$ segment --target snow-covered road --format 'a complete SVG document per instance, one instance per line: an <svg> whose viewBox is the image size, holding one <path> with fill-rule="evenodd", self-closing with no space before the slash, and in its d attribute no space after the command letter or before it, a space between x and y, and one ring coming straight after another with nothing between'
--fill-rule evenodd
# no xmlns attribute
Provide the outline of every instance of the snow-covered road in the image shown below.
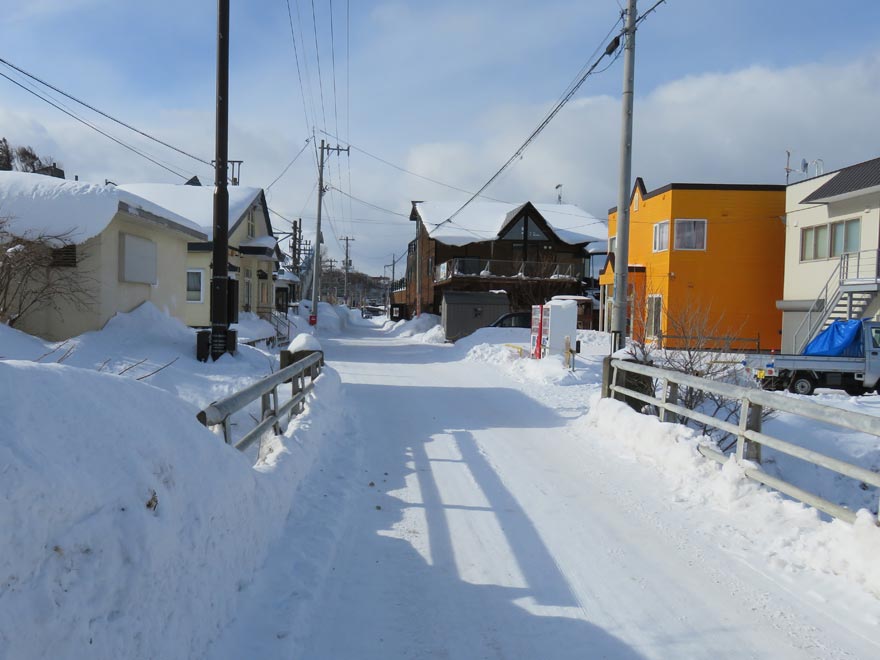
<svg viewBox="0 0 880 660"><path fill-rule="evenodd" d="M213 648L217 658L392 659L402 658L505 659L626 658L880 658L877 600L824 576L778 571L722 512L675 502L670 488L648 466L612 452L582 424L574 424L585 408L588 386L542 388L517 382L496 366L459 359L453 348L391 339L376 330L358 329L352 337L323 340L328 361L343 378L345 411L340 411L339 433L346 437L335 457L296 494L300 499L261 576L241 595L245 606L237 622Z"/></svg>

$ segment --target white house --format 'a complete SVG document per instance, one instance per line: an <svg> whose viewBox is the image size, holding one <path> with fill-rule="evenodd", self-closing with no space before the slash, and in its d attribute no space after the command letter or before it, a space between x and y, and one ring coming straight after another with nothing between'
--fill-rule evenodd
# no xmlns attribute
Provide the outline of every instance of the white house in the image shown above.
<svg viewBox="0 0 880 660"><path fill-rule="evenodd" d="M87 305L80 306L65 302L56 309L49 304L32 309L15 322L18 329L52 340L59 340L101 328L116 312L128 312L147 300L174 316L184 319L187 298L184 274L186 270L187 246L191 241L206 241L206 235L195 223L139 196L112 186L65 180L43 175L17 172L0 172L0 217L6 219L9 233L22 237L66 234L71 244L66 255L52 268L75 268L79 279L89 294Z"/></svg>
<svg viewBox="0 0 880 660"><path fill-rule="evenodd" d="M273 232L264 193L261 188L230 186L228 190L229 200L228 228L229 267L233 290L236 286L239 311L250 311L265 315L274 307L274 289L273 274L276 264L281 258ZM199 225L206 238L189 243L186 272L180 276L186 285L186 324L195 327L210 327L210 284L213 243L213 207L214 187L205 186L142 183L121 185L120 189L135 194L167 208Z"/></svg>
<svg viewBox="0 0 880 660"><path fill-rule="evenodd" d="M786 189L786 231L783 299L777 302L777 308L783 312L783 352L799 352L810 339L835 318L872 318L880 312L878 249L880 245L880 157L790 185Z"/></svg>

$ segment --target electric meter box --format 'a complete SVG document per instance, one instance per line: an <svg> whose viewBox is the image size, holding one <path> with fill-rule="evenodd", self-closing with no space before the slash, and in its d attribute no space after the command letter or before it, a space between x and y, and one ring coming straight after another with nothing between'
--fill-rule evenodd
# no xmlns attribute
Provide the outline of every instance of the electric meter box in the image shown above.
<svg viewBox="0 0 880 660"><path fill-rule="evenodd" d="M538 358L542 357L548 354L565 354L565 340L568 336L573 347L577 339L577 316L578 312L577 303L572 300L552 300L544 305L536 305L532 307L531 350L531 355Z"/></svg>

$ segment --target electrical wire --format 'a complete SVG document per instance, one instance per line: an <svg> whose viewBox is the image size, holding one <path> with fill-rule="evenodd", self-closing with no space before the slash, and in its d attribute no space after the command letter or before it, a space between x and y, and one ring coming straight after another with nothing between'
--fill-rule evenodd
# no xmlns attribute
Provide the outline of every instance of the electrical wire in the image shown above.
<svg viewBox="0 0 880 660"><path fill-rule="evenodd" d="M282 171L265 189L267 193L284 175L295 162L304 151L309 144L312 139L311 136L305 140L305 142L303 146L290 162L286 165Z"/></svg>
<svg viewBox="0 0 880 660"><path fill-rule="evenodd" d="M201 158L160 139L125 122L68 93L54 85L19 67L4 58L0 58L0 62L29 78L73 101L118 124L136 133L181 154L213 168L213 164L209 161Z"/></svg>
<svg viewBox="0 0 880 660"><path fill-rule="evenodd" d="M603 59L619 50L620 40L619 34L608 45L602 53L586 70L575 83L569 86L563 96L508 160L494 173L491 178L444 222L450 221L454 218L487 189L528 147L540 134L583 84L593 73ZM622 19L618 18L610 33L615 29ZM593 52L598 52L601 46Z"/></svg>
<svg viewBox="0 0 880 660"><path fill-rule="evenodd" d="M304 120L306 124L306 134L310 133L305 90L303 83L296 38L290 4L290 0L286 0L290 31L294 52L298 82L300 89L304 115Z"/></svg>
<svg viewBox="0 0 880 660"><path fill-rule="evenodd" d="M409 215L397 212L377 205L367 201L363 200L337 188L333 188L347 197L364 205L383 212L403 217L409 220Z"/></svg>
<svg viewBox="0 0 880 660"><path fill-rule="evenodd" d="M326 115L323 91L323 86L320 61L320 52L317 31L317 23L314 2L314 0L311 0L312 17L316 58L318 73L318 78L320 94L323 123L323 127L326 128Z"/></svg>
<svg viewBox="0 0 880 660"><path fill-rule="evenodd" d="M435 184L440 186L470 195L474 194L473 192L417 173L406 169L394 163L384 159L361 148L326 131L319 131L322 133L334 139L345 143L348 147L373 159L397 170L418 178ZM497 199L480 195L485 199L498 202L507 203L511 203L504 200Z"/></svg>
<svg viewBox="0 0 880 660"><path fill-rule="evenodd" d="M36 91L30 88L0 71L0 76L11 82L17 86L74 119L123 147L175 175L184 179L188 179L190 177L175 170L171 167L162 163L146 153L141 151L118 138L106 132L87 120L80 117L71 111Z"/></svg>

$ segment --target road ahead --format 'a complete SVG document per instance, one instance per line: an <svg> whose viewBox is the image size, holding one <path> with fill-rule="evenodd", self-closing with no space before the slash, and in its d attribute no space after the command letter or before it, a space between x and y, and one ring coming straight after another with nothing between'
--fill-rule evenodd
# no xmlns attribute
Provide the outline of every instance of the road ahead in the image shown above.
<svg viewBox="0 0 880 660"><path fill-rule="evenodd" d="M649 468L596 448L594 438L571 421L583 412L587 387L577 386L538 396L494 366L463 361L451 347L406 343L366 329L351 337L324 340L328 362L342 377L348 420L339 424L350 445L312 484L263 575L248 591L252 609L227 636L219 657L245 657L240 654L311 659L500 658L528 660L582 658L880 658L876 619L848 621L836 604L811 593L804 579L787 579L768 568L757 550L752 556L725 552L723 540L707 535L701 521L725 514L676 504Z"/></svg>

